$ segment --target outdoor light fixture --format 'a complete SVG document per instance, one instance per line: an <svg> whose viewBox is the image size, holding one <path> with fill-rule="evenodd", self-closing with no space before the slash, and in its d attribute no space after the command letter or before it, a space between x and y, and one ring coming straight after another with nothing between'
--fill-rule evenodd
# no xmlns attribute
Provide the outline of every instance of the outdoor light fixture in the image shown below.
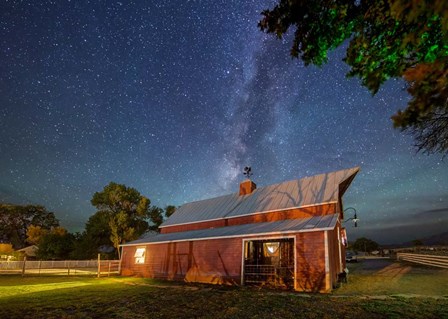
<svg viewBox="0 0 448 319"><path fill-rule="evenodd" d="M354 227L357 227L357 224L359 220L357 217L357 213L356 209L352 208L354 207L349 207L344 210L344 212L345 212L350 209L354 211L354 217L350 218L349 218L343 221L346 222L352 220L354 224Z"/></svg>

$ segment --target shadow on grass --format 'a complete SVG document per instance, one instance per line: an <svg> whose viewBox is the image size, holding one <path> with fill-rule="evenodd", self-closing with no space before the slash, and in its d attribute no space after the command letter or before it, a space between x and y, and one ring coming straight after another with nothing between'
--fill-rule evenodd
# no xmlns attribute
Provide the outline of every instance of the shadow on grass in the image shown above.
<svg viewBox="0 0 448 319"><path fill-rule="evenodd" d="M434 296L438 296L442 297L448 295L448 269L430 268L408 263L397 262L392 260L363 260L355 264L348 264L349 269L348 284L344 284L338 289L334 291L334 295L370 295L375 296L382 295L391 296L395 295Z"/></svg>
<svg viewBox="0 0 448 319"><path fill-rule="evenodd" d="M95 279L79 278L79 283L87 285L81 286L62 287L64 283L48 282L49 277L36 277L22 283L24 287L28 284L45 287L50 284L60 285L59 289L35 291L4 298L0 298L0 318L154 318L324 318L384 318L399 315L403 318L445 318L448 307L448 299L441 300L420 298L407 299L401 298L389 298L385 300L376 300L351 297L344 298L328 295L302 294L247 287L234 287L199 284L188 284L139 278L116 277ZM66 283L75 283L75 279L66 277ZM8 287L12 289L17 289L13 286Z"/></svg>

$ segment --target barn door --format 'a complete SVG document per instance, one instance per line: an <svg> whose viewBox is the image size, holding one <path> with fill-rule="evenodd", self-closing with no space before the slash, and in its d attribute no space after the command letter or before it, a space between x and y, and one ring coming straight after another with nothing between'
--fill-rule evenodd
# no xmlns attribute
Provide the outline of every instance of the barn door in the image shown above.
<svg viewBox="0 0 448 319"><path fill-rule="evenodd" d="M289 288L294 288L294 238L283 238L280 239L246 240L244 246L243 284L268 285L276 287Z"/></svg>

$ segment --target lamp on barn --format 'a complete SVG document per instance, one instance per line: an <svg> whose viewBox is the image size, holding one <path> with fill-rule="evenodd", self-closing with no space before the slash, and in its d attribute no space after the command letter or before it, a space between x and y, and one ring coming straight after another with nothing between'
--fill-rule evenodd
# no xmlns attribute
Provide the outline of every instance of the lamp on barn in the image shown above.
<svg viewBox="0 0 448 319"><path fill-rule="evenodd" d="M357 213L356 209L353 208L353 207L349 207L344 210L344 214L347 210L353 210L354 212L354 217L346 219L345 221L344 219L344 222L348 222L348 221L352 220L354 224L354 227L357 227L357 222L358 224L359 220L357 217Z"/></svg>

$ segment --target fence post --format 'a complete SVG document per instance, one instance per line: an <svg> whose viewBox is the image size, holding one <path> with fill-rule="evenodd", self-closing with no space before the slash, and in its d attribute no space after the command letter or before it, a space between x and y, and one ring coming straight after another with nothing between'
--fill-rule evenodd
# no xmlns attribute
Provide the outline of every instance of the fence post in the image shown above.
<svg viewBox="0 0 448 319"><path fill-rule="evenodd" d="M22 276L26 275L25 274L26 264L26 256L24 256L23 264L22 271Z"/></svg>
<svg viewBox="0 0 448 319"><path fill-rule="evenodd" d="M41 270L41 268L42 260L39 261L39 267L38 265L39 269L38 273L40 276Z"/></svg>
<svg viewBox="0 0 448 319"><path fill-rule="evenodd" d="M121 273L122 261L126 253L125 251L124 254L123 252L119 261L118 270L118 276L119 274L121 277Z"/></svg>
<svg viewBox="0 0 448 319"><path fill-rule="evenodd" d="M67 265L68 269L68 276L70 276L70 261L68 261L68 267Z"/></svg>
<svg viewBox="0 0 448 319"><path fill-rule="evenodd" d="M98 254L98 267L97 276L99 279L100 275L101 267L101 263L100 254Z"/></svg>

